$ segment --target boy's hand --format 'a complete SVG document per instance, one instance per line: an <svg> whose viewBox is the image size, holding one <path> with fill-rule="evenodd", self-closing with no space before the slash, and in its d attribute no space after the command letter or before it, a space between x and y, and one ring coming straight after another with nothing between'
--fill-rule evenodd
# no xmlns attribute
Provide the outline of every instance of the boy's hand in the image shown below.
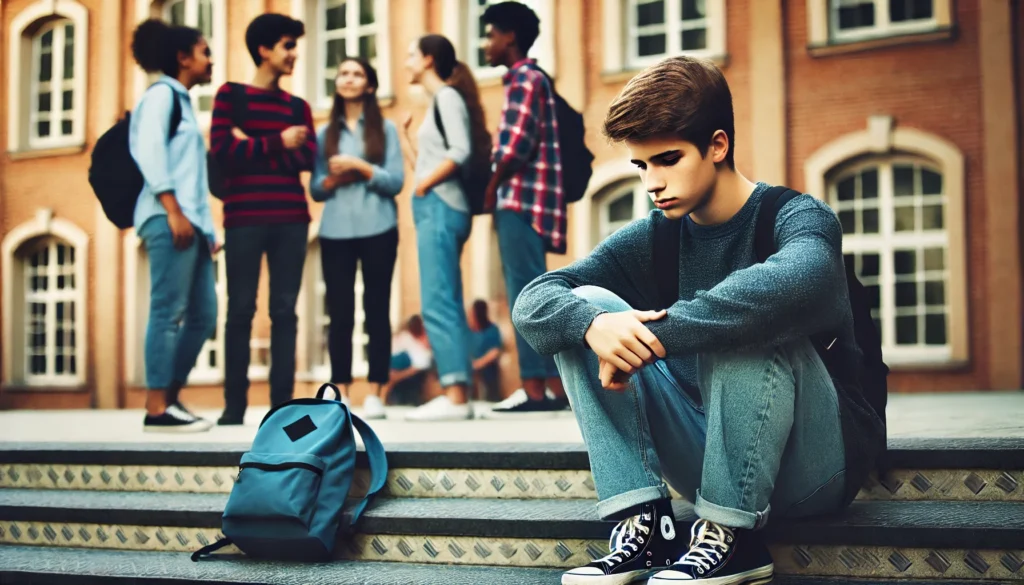
<svg viewBox="0 0 1024 585"><path fill-rule="evenodd" d="M626 389L631 375L623 372L609 363L599 358L599 378L604 389L614 391L622 391Z"/></svg>
<svg viewBox="0 0 1024 585"><path fill-rule="evenodd" d="M288 128L281 132L282 141L284 146L287 150L295 150L299 148L305 143L308 134L308 130L305 126L297 125Z"/></svg>
<svg viewBox="0 0 1024 585"><path fill-rule="evenodd" d="M647 311L632 310L622 312L602 314L595 318L585 335L585 340L591 349L599 358L625 374L631 374L646 364L654 362L655 357L664 358L667 353L658 339L643 323L660 319L667 315L666 311Z"/></svg>

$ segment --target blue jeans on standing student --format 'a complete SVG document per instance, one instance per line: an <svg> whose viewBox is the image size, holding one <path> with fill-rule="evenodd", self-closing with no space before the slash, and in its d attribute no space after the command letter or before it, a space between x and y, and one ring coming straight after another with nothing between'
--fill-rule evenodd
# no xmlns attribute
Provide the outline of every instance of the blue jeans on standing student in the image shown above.
<svg viewBox="0 0 1024 585"><path fill-rule="evenodd" d="M494 213L494 220L497 232L499 248L509 303L510 312L523 289L532 281L547 271L544 240L526 220L520 212L508 210L499 210ZM516 330L515 337L521 379L542 379L558 377L558 372L554 359L549 356L542 356L535 351Z"/></svg>
<svg viewBox="0 0 1024 585"><path fill-rule="evenodd" d="M636 514L637 505L668 497L665 480L694 505L698 517L734 528L761 528L771 512L788 518L829 512L841 508L844 488L845 458L836 390L825 367L808 339L783 345L698 357L698 374L702 405L695 404L660 360L634 374L625 392L604 390L598 378L598 356L582 345L555 357L587 447L599 499L598 512L603 518L616 520ZM574 293L608 312L624 312L632 307L606 289L586 285Z"/></svg>
<svg viewBox="0 0 1024 585"><path fill-rule="evenodd" d="M422 197L414 196L412 205L417 237L422 313L425 327L436 362L441 387L470 383L472 370L469 354L470 334L464 306L460 259L464 245L470 234L471 218L468 213L453 209L432 191Z"/></svg>
<svg viewBox="0 0 1024 585"><path fill-rule="evenodd" d="M195 227L195 236L187 249L179 250L174 247L172 234L165 215L157 215L146 221L138 231L148 254L150 273L150 304L144 351L147 388L166 390L173 382L184 384L197 359L206 340L212 336L216 327L217 309L214 268L208 241L199 229Z"/></svg>

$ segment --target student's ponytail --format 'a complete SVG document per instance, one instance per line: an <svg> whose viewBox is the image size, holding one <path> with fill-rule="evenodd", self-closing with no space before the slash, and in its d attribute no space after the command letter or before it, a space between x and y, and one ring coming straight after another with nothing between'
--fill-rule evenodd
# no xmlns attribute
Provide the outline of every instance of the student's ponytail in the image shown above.
<svg viewBox="0 0 1024 585"><path fill-rule="evenodd" d="M484 112L479 95L478 86L470 69L464 62L456 61L449 77L445 80L446 84L458 91L467 106L471 131L472 159L474 164L486 165L490 159L492 144L492 139L488 130Z"/></svg>
<svg viewBox="0 0 1024 585"><path fill-rule="evenodd" d="M148 19L140 24L133 33L132 50L134 59L144 71L151 73L161 72L171 77L177 77L179 70L179 54L191 54L202 35L200 31L189 27L169 25L158 19Z"/></svg>

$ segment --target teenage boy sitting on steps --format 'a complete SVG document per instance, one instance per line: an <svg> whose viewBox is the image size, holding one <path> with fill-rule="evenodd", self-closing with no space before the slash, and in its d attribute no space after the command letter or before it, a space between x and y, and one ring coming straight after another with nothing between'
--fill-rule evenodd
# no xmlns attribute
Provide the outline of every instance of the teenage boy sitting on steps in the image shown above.
<svg viewBox="0 0 1024 585"><path fill-rule="evenodd" d="M771 517L795 517L837 511L849 503L884 446L883 422L867 405L857 383L836 385L809 338L822 331L837 331L836 347L860 364L844 270L839 221L827 205L804 194L794 198L779 210L774 230L776 253L757 264L753 242L759 207L770 186L749 181L734 168L734 114L727 82L714 64L678 56L650 68L631 80L611 105L603 130L613 142L625 143L657 210L611 235L589 255L566 268L542 275L525 288L513 310L513 323L541 354L553 354L587 446L602 518L622 521L613 533L611 555L563 574L562 584L621 584L650 575L650 584L693 582L723 585L766 583L773 576L773 562L759 531ZM655 252L657 226L672 220L679 237L677 294L660 302ZM695 506L696 523L677 531L663 478Z"/></svg>

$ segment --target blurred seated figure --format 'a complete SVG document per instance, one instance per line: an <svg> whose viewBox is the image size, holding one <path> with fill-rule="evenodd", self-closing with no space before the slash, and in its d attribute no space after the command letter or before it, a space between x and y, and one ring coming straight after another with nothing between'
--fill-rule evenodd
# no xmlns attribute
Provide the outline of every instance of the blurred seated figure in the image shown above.
<svg viewBox="0 0 1024 585"><path fill-rule="evenodd" d="M502 352L503 343L500 330L489 318L489 308L487 302L482 299L477 299L472 305L468 315L468 321L471 332L470 344L472 364L475 379L478 389L478 398L490 402L501 401L500 376L499 360Z"/></svg>
<svg viewBox="0 0 1024 585"><path fill-rule="evenodd" d="M421 401L422 388L426 375L433 365L433 356L421 316L415 314L407 322L403 328L393 337L390 370L390 381L382 391L382 401L386 404L418 405Z"/></svg>

